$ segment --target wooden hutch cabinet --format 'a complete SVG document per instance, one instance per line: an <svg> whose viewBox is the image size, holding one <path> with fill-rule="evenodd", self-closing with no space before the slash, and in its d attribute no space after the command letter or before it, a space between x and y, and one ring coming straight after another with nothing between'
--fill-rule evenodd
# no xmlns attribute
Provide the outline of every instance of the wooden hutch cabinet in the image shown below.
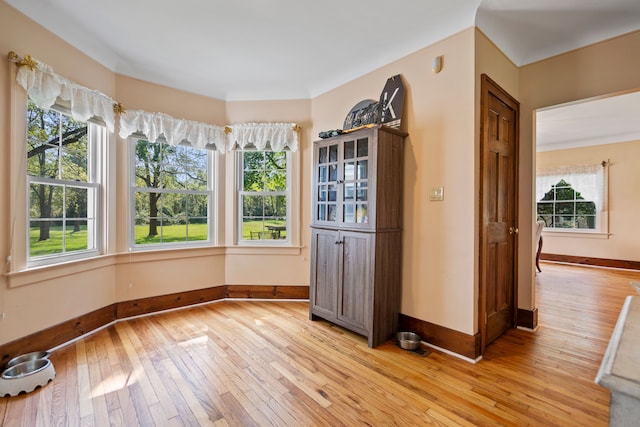
<svg viewBox="0 0 640 427"><path fill-rule="evenodd" d="M404 141L406 134L395 129L379 125L315 142L313 162L313 205L310 295L310 319L322 318L367 337L369 347L374 347L392 338L397 330L401 291L401 242Z"/></svg>

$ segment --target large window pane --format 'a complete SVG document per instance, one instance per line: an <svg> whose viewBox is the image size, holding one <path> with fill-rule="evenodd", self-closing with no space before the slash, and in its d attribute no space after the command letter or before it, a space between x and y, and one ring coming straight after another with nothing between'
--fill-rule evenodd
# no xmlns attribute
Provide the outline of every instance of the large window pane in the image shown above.
<svg viewBox="0 0 640 427"><path fill-rule="evenodd" d="M90 170L89 152L94 150L96 158L93 164L100 164L99 150L95 149L97 144L101 143L105 133L98 130L92 133L98 140L91 140L87 123L80 122L52 109L45 111L29 102L27 114L27 149L26 158L28 187L29 263L35 265L43 265L61 261L56 255L64 256L91 250L95 253L98 249L97 216L97 199L99 195L98 177Z"/></svg>
<svg viewBox="0 0 640 427"><path fill-rule="evenodd" d="M85 250L89 248L88 241L87 227L88 221L84 220L69 220L65 222L65 246L67 251Z"/></svg>
<svg viewBox="0 0 640 427"><path fill-rule="evenodd" d="M88 189L82 188L67 187L65 201L65 217L68 219L78 218L76 219L88 218L88 211L87 207L88 195Z"/></svg>
<svg viewBox="0 0 640 427"><path fill-rule="evenodd" d="M187 146L172 146L162 142L151 142L141 139L132 140L134 159L131 167L135 172L135 185L132 189L135 203L134 221L135 225L132 231L132 238L136 246L153 245L182 244L199 241L210 241L210 206L212 202L210 159L210 152Z"/></svg>
<svg viewBox="0 0 640 427"><path fill-rule="evenodd" d="M242 240L252 241L263 240L286 239L287 232L288 157L287 152L259 151L242 151L238 157L240 163L239 168L242 172L240 190L240 201L241 213L239 223L241 227L240 234ZM327 182L328 168L323 168L319 173L318 180ZM327 198L327 189L318 196L322 198ZM323 156L334 155L325 150Z"/></svg>
<svg viewBox="0 0 640 427"><path fill-rule="evenodd" d="M243 197L243 218L262 218L264 215L264 205L263 201L265 197L260 195L254 196L247 195Z"/></svg>
<svg viewBox="0 0 640 427"><path fill-rule="evenodd" d="M39 221L30 221L29 244L29 253L31 257L35 257L44 256L62 253L64 248L63 233L63 221L58 221L43 220Z"/></svg>
<svg viewBox="0 0 640 427"><path fill-rule="evenodd" d="M560 179L557 183L551 187L537 203L537 212L538 218L545 221L545 227L549 228L566 229L586 229L595 230L597 221L596 217L597 213L596 205L593 201L585 200L581 193L581 189L575 189L564 179ZM587 189L589 194L593 193L593 189Z"/></svg>

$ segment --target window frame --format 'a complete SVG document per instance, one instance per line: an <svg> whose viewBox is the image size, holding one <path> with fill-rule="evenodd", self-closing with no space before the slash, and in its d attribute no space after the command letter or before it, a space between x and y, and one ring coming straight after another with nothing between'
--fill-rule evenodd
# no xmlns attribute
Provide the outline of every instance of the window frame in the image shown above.
<svg viewBox="0 0 640 427"><path fill-rule="evenodd" d="M234 218L235 218L234 235L236 244L243 246L293 246L297 240L297 235L294 230L296 224L293 220L294 210L294 189L293 171L295 170L298 157L292 151L287 149L281 150L286 156L286 189L282 191L244 191L244 152L271 152L275 151L268 148L260 150L250 146L245 146L244 148L235 150L234 165L236 172L235 198L236 198ZM286 227L286 237L279 239L243 239L243 195L270 196L278 196L284 195L286 198L286 215L285 219Z"/></svg>
<svg viewBox="0 0 640 427"><path fill-rule="evenodd" d="M103 172L105 158L104 154L108 139L108 133L106 127L97 120L90 119L84 122L87 126L87 182L35 176L28 173L26 151L23 158L26 178L25 193L25 263L27 268L33 268L58 264L97 257L103 253L104 215L103 204L104 192ZM87 202L87 221L89 221L89 211L93 212L93 225L91 229L87 228L88 242L94 242L91 248L69 252L64 252L37 256L31 256L30 232L32 219L30 215L31 184L58 185L65 187L87 188L88 194L92 193L92 200ZM57 103L48 109L71 118L72 116L69 108ZM28 135L28 130L25 125L25 148ZM25 106L25 113L29 108L29 99ZM64 222L65 212L60 220Z"/></svg>
<svg viewBox="0 0 640 427"><path fill-rule="evenodd" d="M600 228L600 216L598 208L594 200L586 199L577 199L576 195L580 192L571 185L561 186L554 184L545 194L553 192L554 198L551 200L538 200L536 203L536 212L537 218L544 220L545 216L552 216L552 226L547 226L545 220L545 228L552 230L572 231L573 230L581 232L598 232ZM577 224L577 217L593 217L594 228L588 227L562 227L556 226L555 217L569 217L573 219L573 223ZM592 203L594 207L594 214L579 214L577 211L577 203ZM557 199L557 192L564 189L573 191L573 199ZM572 212L558 213L557 208L558 204L572 204ZM541 205L548 205L552 207L552 213L548 214L541 214L538 210Z"/></svg>
<svg viewBox="0 0 640 427"><path fill-rule="evenodd" d="M215 196L216 176L216 151L208 149L203 149L207 156L207 190L166 189L160 188L152 190L148 187L136 187L136 155L135 148L138 140L150 141L144 134L134 134L127 138L129 158L128 173L129 171L128 186L129 213L128 218L128 247L130 252L136 252L175 249L185 249L211 246L215 244L215 223L218 219L215 213L216 200ZM136 218L136 195L137 191L181 194L208 195L207 210L207 232L208 238L204 240L199 240L162 243L137 244L135 236ZM161 136L154 143L161 143L170 146ZM186 147L196 150L200 150L188 144L179 144L178 146Z"/></svg>
<svg viewBox="0 0 640 427"><path fill-rule="evenodd" d="M596 182L593 190L598 192L596 196L598 200L592 199L575 199L575 194L573 200L575 208L575 202L590 202L595 203L595 228L570 228L552 227L544 226L544 233L551 233L558 236L570 236L599 237L608 238L610 235L609 231L608 208L609 201L608 180L608 175L609 169L608 162L602 162L597 166L603 168L601 171L595 170L588 173L594 176ZM536 175L536 188L543 185L540 178L546 176L552 176L554 184L544 189L543 195L551 191L560 180L564 180L575 193L584 193L585 189L576 188L576 185L572 183L571 175L583 175L587 173L582 171L572 173L571 169L582 169L586 166L577 166L560 167L545 169L542 175L538 172ZM534 205L534 210L535 218L540 218L541 214L538 214L538 204L542 202L537 198L536 192L534 191L535 200ZM574 210L573 217L579 216ZM545 201L544 203L551 203L551 201ZM549 170L555 171L551 174ZM570 200L561 202L572 202ZM586 167L595 167L596 165Z"/></svg>

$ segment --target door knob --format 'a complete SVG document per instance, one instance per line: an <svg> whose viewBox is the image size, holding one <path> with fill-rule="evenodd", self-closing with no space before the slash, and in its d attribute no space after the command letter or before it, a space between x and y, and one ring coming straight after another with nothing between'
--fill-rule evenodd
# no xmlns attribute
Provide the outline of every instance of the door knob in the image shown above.
<svg viewBox="0 0 640 427"><path fill-rule="evenodd" d="M517 234L518 234L519 230L518 228L514 227L510 227L509 229L509 233L510 235Z"/></svg>

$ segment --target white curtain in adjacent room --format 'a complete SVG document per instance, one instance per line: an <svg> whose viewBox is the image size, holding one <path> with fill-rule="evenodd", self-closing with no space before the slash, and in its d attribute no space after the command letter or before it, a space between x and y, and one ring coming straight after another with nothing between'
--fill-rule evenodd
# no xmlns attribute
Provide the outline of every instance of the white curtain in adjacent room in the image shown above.
<svg viewBox="0 0 640 427"><path fill-rule="evenodd" d="M541 169L536 170L536 201L540 201L549 190L561 180L567 182L576 191L580 193L585 200L593 201L599 211L607 210L605 192L606 188L605 183L605 170L608 166L600 164L594 165L585 165L565 166Z"/></svg>

